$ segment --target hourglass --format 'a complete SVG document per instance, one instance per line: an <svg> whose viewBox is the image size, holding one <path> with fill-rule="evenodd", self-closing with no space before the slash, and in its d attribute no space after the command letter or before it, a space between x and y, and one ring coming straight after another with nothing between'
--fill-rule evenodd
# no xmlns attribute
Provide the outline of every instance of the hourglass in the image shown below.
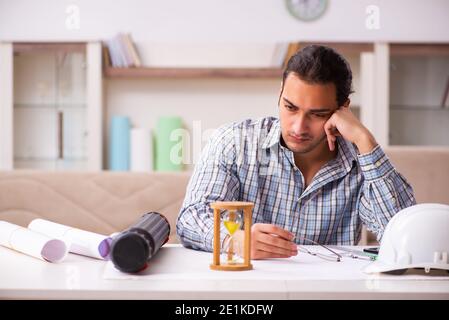
<svg viewBox="0 0 449 320"><path fill-rule="evenodd" d="M236 231L240 229L243 222L241 210L236 210L230 209L226 211L222 217L223 224L229 235L223 246L223 251L227 253L227 264L236 264L237 259L235 256L234 239L234 235ZM241 250L236 250L239 251Z"/></svg>
<svg viewBox="0 0 449 320"><path fill-rule="evenodd" d="M234 202L216 202L210 205L214 210L214 231L213 254L213 262L210 266L211 269L216 270L229 270L234 271L249 270L253 268L250 262L251 222L253 203L236 201ZM236 231L240 229L242 222L244 225L243 241L244 247L242 252L243 258L243 262L235 257L233 235L234 237ZM221 247L220 243L221 220L223 220L223 224L229 235L228 241L225 241L225 246L227 253L226 263L221 265L220 260ZM225 211L222 217L221 215L221 211Z"/></svg>

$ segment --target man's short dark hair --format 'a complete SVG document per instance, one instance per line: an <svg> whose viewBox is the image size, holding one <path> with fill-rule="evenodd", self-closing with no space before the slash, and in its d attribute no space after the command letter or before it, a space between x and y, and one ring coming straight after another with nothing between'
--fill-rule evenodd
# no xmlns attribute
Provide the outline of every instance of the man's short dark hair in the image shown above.
<svg viewBox="0 0 449 320"><path fill-rule="evenodd" d="M311 84L322 84L335 83L338 106L342 106L347 100L352 91L352 73L349 64L346 59L330 47L319 45L309 45L295 53L289 60L283 73L282 92L286 78L290 73L294 73L302 80Z"/></svg>

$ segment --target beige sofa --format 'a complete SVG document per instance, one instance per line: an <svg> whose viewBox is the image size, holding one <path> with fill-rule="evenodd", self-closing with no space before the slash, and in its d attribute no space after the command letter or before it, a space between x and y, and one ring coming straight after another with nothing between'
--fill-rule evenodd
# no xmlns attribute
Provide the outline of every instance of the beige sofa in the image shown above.
<svg viewBox="0 0 449 320"><path fill-rule="evenodd" d="M175 231L176 218L183 200L190 173L158 173L100 172L96 173L78 172L15 171L0 172L0 219L25 226L32 220L38 217L103 234L108 234L125 229L138 219L142 214L152 211L163 213L169 220L171 226L170 243L176 242Z"/></svg>
<svg viewBox="0 0 449 320"><path fill-rule="evenodd" d="M34 218L40 217L79 228L105 234L125 229L144 213L155 210L166 215L171 225L170 243L177 242L175 231L176 218L183 200L190 173L132 173L100 172L96 173L78 172L4 171L0 173L0 220L4 220L25 226ZM418 203L435 202L449 204L449 148L390 147L386 151L393 164L408 180L412 184ZM373 242L374 237L365 232L361 243Z"/></svg>

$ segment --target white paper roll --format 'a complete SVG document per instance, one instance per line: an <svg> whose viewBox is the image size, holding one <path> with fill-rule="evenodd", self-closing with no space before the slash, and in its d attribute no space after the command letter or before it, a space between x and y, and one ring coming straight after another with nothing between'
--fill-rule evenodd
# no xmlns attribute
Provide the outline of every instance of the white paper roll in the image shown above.
<svg viewBox="0 0 449 320"><path fill-rule="evenodd" d="M40 259L51 262L60 262L65 258L68 252L68 246L66 246L65 242L48 236L8 222L0 221L0 245L4 246Z"/></svg>
<svg viewBox="0 0 449 320"><path fill-rule="evenodd" d="M112 241L110 237L103 235L83 230L41 219L35 219L29 224L28 228L46 235L64 240L69 248L69 252L101 259L108 259L109 257L110 245Z"/></svg>
<svg viewBox="0 0 449 320"><path fill-rule="evenodd" d="M131 131L131 148L130 146L131 163L130 170L136 172L147 172L152 171L153 167L153 154L152 139L151 130L144 128L132 128Z"/></svg>

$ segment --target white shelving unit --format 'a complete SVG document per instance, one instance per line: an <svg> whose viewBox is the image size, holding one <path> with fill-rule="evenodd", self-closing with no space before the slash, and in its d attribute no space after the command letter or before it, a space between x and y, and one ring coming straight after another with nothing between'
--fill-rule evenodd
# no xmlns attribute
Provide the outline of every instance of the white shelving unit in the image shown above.
<svg viewBox="0 0 449 320"><path fill-rule="evenodd" d="M380 145L384 147L388 145L389 101L388 103L389 91L389 47L387 43L375 43L373 52L362 52L360 59L360 71L361 103L361 121L373 134Z"/></svg>
<svg viewBox="0 0 449 320"><path fill-rule="evenodd" d="M417 45L413 46L409 45L393 44L390 63L390 89L389 110L390 114L389 135L391 145L440 146L449 147L449 100L447 96L449 83L449 45L443 45Z"/></svg>
<svg viewBox="0 0 449 320"><path fill-rule="evenodd" d="M402 44L376 43L374 53L363 53L361 59L361 82L362 102L361 117L362 121L374 134L381 146L396 145L421 146L449 146L449 99L444 99L449 83L449 44Z"/></svg>
<svg viewBox="0 0 449 320"><path fill-rule="evenodd" d="M102 49L100 41L86 43L0 43L1 60L0 65L0 112L2 124L0 128L0 170L23 169L66 170L102 170L102 130L103 126L102 111Z"/></svg>
<svg viewBox="0 0 449 320"><path fill-rule="evenodd" d="M0 169L13 169L13 145L12 141L13 123L13 47L11 43L0 43L0 123Z"/></svg>
<svg viewBox="0 0 449 320"><path fill-rule="evenodd" d="M124 79L175 79L179 82L206 79L256 79L281 79L282 69L238 68L229 69L219 68L120 68L102 67L102 42L81 43L0 43L0 133L0 169L31 168L104 170L104 145L108 140L104 130L107 112L103 108L103 80L120 81ZM449 106L441 107L441 101L449 76L449 44L324 43L335 48L347 57L353 70L355 94L351 98L354 111L372 132L383 147L390 145L436 145L449 146ZM60 68L58 94L50 94L44 99L35 92L51 90L42 86L36 89L42 78L58 74L57 69L49 71L44 62L54 56L57 51L72 55L71 63ZM78 79L77 85L71 87L67 96L60 93L65 90L61 80L73 64L84 70L77 75L71 74L71 80ZM60 112L64 115L62 135L64 139L63 160L59 159L61 130L57 131ZM27 113L26 127L20 126L22 113ZM138 82L127 82L127 89ZM47 79L47 84L56 81ZM32 152L27 153L27 145Z"/></svg>

